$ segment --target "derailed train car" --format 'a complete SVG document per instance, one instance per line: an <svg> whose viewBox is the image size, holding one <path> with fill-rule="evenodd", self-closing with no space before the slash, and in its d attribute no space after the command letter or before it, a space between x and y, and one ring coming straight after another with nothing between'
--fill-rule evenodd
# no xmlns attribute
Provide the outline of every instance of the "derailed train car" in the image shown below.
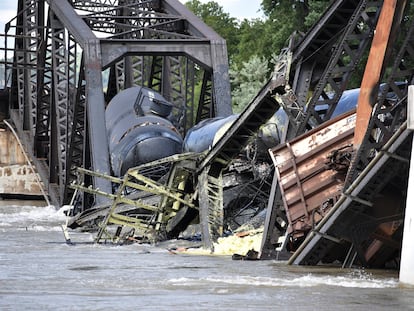
<svg viewBox="0 0 414 311"><path fill-rule="evenodd" d="M267 150L280 142L280 130L278 118L283 117L283 111L279 111L271 122L262 125L257 134L252 136L252 138L246 147L240 151L239 155L233 159L223 172L223 195L224 229L232 231L255 217L264 221L265 214L261 212L267 208L268 195L271 186L273 167ZM189 130L184 140L184 152L207 152L212 149L217 142L224 136L231 125L235 122L239 115L235 114L224 118L220 117L208 119L202 121Z"/></svg>
<svg viewBox="0 0 414 311"><path fill-rule="evenodd" d="M118 177L123 176L129 168L133 167L182 152L183 140L181 135L169 119L172 111L172 104L167 101L162 95L150 89L143 87L136 86L122 91L113 98L109 103L106 109L106 125L109 141L110 157L113 174Z"/></svg>
<svg viewBox="0 0 414 311"><path fill-rule="evenodd" d="M173 105L158 93L150 89L136 86L120 92L109 103L106 110L106 124L109 143L112 170L111 175L122 178L130 168L134 168L159 160L156 164L163 162L148 177L165 182L172 163L163 160L170 156L183 153L192 153L201 155L213 148L217 142L239 116L235 115L204 120L189 130L183 139L173 123ZM254 218L257 225L263 224L273 177L273 164L268 149L278 145L283 139L284 133L288 119L283 110L279 109L271 119L263 125L237 157L233 159L223 172L222 186L223 192L222 198L224 211L223 228L232 231ZM339 114L355 106L358 91L351 90L344 93L343 97L339 102L336 113ZM186 195L196 192L194 179L184 186ZM132 206L120 213L124 216L137 215ZM152 209L145 211L138 209L139 214L149 217ZM194 217L186 221L187 225L197 221L197 213L193 213ZM149 202L155 206L161 206L159 198ZM288 221L285 215L284 220L285 225ZM173 230L176 234L176 238L180 232ZM137 194L134 190L131 195ZM117 191L117 185L113 190Z"/></svg>
<svg viewBox="0 0 414 311"><path fill-rule="evenodd" d="M239 115L234 115L203 120L188 131L187 135L183 139L171 121L172 104L159 94L151 89L136 86L125 90L116 95L107 106L106 115L106 120L111 158L112 174L118 177L123 176L129 168L184 152L200 153L208 152L225 133ZM223 173L223 191L224 225L225 229L233 230L260 214L264 220L265 213L261 213L266 209L273 176L273 165L267 149L277 146L281 140L287 120L286 114L281 108L268 123L264 124L256 135L241 153L231 163ZM337 115L355 106L358 91L353 90L344 93L343 99L338 106ZM168 167L157 171L160 176L150 176L154 178L159 178L168 171Z"/></svg>
<svg viewBox="0 0 414 311"><path fill-rule="evenodd" d="M226 131L238 116L218 117L204 120L190 129L184 139L180 134L172 122L172 112L173 106L160 94L148 88L136 86L119 92L109 103L106 109L106 124L109 142L112 175L118 177L124 176L128 169L173 155L183 153L200 153L208 152ZM267 151L270 146L267 142L279 143L277 127L273 124L264 127L253 141L245 148L224 173L223 180L223 201L225 217L224 222L225 228L234 229L250 219L266 208L268 194L271 185L272 167L271 160ZM148 176L154 179L158 179L167 174L170 165L162 164L166 167L155 170L157 175Z"/></svg>

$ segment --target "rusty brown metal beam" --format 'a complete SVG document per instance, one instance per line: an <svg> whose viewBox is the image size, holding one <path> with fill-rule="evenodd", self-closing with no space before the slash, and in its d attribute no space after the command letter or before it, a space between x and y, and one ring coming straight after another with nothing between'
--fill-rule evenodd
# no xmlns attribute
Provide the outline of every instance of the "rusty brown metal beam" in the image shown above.
<svg viewBox="0 0 414 311"><path fill-rule="evenodd" d="M379 85L384 70L387 57L391 48L392 39L395 35L399 26L405 6L407 0L384 0L384 2L377 25L372 43L361 86L357 109L357 116L354 139L354 148L357 149L359 148L365 135L371 115L373 107L377 98Z"/></svg>

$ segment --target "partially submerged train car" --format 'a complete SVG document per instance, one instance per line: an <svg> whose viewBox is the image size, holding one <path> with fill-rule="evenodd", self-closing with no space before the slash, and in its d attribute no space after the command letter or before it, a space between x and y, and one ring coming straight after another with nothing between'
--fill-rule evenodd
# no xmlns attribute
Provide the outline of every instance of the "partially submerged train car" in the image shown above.
<svg viewBox="0 0 414 311"><path fill-rule="evenodd" d="M270 153L274 163L286 213L289 223L287 231L289 237L288 250L293 251L302 243L305 237L326 214L340 197L352 156L352 143L355 124L355 109L353 111L343 114L291 141L271 149Z"/></svg>

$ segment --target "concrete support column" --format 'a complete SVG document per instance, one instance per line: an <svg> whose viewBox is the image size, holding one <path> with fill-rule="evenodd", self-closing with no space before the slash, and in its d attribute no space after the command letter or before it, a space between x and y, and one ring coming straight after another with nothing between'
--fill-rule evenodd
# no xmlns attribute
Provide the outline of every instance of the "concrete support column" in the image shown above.
<svg viewBox="0 0 414 311"><path fill-rule="evenodd" d="M407 198L405 212L405 216L401 256L400 273L399 278L401 283L407 285L414 286L414 143L412 149L411 156L409 177L407 193ZM410 85L408 91L408 128L414 131L414 118L413 120L414 112L414 85Z"/></svg>

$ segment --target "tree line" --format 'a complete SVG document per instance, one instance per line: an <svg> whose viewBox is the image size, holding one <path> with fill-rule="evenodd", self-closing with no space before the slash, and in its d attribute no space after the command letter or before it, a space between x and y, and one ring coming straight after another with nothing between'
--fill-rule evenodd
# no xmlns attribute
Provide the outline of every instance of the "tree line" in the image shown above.
<svg viewBox="0 0 414 311"><path fill-rule="evenodd" d="M226 40L230 67L230 77L232 92L233 110L239 113L253 98L268 79L272 69L273 61L282 48L286 47L291 33L304 33L313 25L328 6L330 1L312 0L263 0L260 5L265 17L261 18L240 20L223 11L223 7L214 1L203 3L198 0L187 1L185 5Z"/></svg>

